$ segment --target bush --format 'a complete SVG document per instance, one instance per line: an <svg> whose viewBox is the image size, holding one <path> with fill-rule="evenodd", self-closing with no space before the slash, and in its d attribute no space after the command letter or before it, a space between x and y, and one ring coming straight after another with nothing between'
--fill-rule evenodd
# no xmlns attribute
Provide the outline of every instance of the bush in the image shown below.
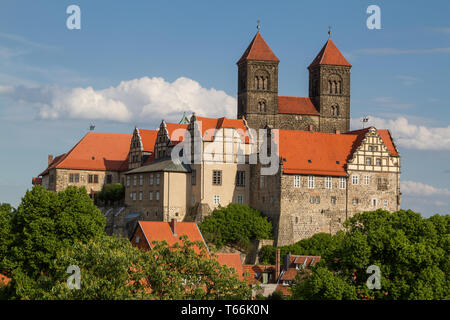
<svg viewBox="0 0 450 320"><path fill-rule="evenodd" d="M105 202L108 201L114 202L115 201L120 201L124 199L125 195L125 187L120 183L116 183L114 184L108 184L103 186L101 191L98 194L98 199Z"/></svg>
<svg viewBox="0 0 450 320"><path fill-rule="evenodd" d="M213 243L218 249L225 245L231 245L245 250L249 248L252 239L268 239L272 238L272 224L263 216L261 212L246 205L234 204L230 204L226 207L220 207L213 211L211 215L204 220L199 226L200 229L207 242Z"/></svg>

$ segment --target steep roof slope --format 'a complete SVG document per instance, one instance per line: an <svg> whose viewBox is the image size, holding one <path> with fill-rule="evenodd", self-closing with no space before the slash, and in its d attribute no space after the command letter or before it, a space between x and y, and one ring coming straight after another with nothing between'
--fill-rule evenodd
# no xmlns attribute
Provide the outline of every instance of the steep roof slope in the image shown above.
<svg viewBox="0 0 450 320"><path fill-rule="evenodd" d="M315 115L320 115L320 114L315 107L312 102L310 98L306 97L298 97L278 96L278 107L279 113L286 114L292 114Z"/></svg>
<svg viewBox="0 0 450 320"><path fill-rule="evenodd" d="M237 63L238 64L246 60L270 61L274 61L278 62L280 61L275 55L265 41L259 32L257 33L244 53Z"/></svg>
<svg viewBox="0 0 450 320"><path fill-rule="evenodd" d="M308 68L318 65L336 65L347 66L351 67L351 65L342 54L331 39L327 39L329 40L324 45L319 53L313 61Z"/></svg>

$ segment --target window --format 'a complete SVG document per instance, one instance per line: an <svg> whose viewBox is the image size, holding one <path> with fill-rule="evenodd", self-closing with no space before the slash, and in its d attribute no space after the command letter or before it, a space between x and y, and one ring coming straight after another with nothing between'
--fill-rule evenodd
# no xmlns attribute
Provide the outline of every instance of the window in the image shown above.
<svg viewBox="0 0 450 320"><path fill-rule="evenodd" d="M386 207L388 207L388 200L384 200L383 202L383 206Z"/></svg>
<svg viewBox="0 0 450 320"><path fill-rule="evenodd" d="M300 176L296 175L294 177L294 187L296 188L300 188Z"/></svg>
<svg viewBox="0 0 450 320"><path fill-rule="evenodd" d="M219 205L220 203L220 196L218 195L214 195L214 205Z"/></svg>
<svg viewBox="0 0 450 320"><path fill-rule="evenodd" d="M98 177L98 175L94 175L94 183L98 183L99 182Z"/></svg>
<svg viewBox="0 0 450 320"><path fill-rule="evenodd" d="M314 188L314 176L308 176L308 188L310 189Z"/></svg>
<svg viewBox="0 0 450 320"><path fill-rule="evenodd" d="M380 158L376 158L376 164L377 166L381 166L382 164L382 162Z"/></svg>
<svg viewBox="0 0 450 320"><path fill-rule="evenodd" d="M131 191L130 193L130 199L134 198L133 197L133 193Z"/></svg>
<svg viewBox="0 0 450 320"><path fill-rule="evenodd" d="M372 200L372 206L375 207L377 206L377 200L378 199L374 198Z"/></svg>
<svg viewBox="0 0 450 320"><path fill-rule="evenodd" d="M321 197L317 196L315 198L315 203L318 204L320 203L320 198Z"/></svg>
<svg viewBox="0 0 450 320"><path fill-rule="evenodd" d="M156 191L156 199L157 201L160 200L160 195L159 191Z"/></svg>
<svg viewBox="0 0 450 320"><path fill-rule="evenodd" d="M106 182L107 184L111 184L112 182L112 176L113 175L110 174L106 175Z"/></svg>
<svg viewBox="0 0 450 320"><path fill-rule="evenodd" d="M370 183L370 177L371 176L368 175L364 176L364 183L365 185L369 185Z"/></svg>
<svg viewBox="0 0 450 320"><path fill-rule="evenodd" d="M375 152L378 151L378 146L373 146L372 152L373 151Z"/></svg>
<svg viewBox="0 0 450 320"><path fill-rule="evenodd" d="M192 170L191 175L191 185L196 185L196 170Z"/></svg>
<svg viewBox="0 0 450 320"><path fill-rule="evenodd" d="M311 196L310 198L310 202L312 205L315 201L315 200L314 196Z"/></svg>
<svg viewBox="0 0 450 320"><path fill-rule="evenodd" d="M137 175L133 176L133 185L136 186L137 184L137 176L135 176Z"/></svg>
<svg viewBox="0 0 450 320"><path fill-rule="evenodd" d="M69 182L74 182L74 174L69 174Z"/></svg>
<svg viewBox="0 0 450 320"><path fill-rule="evenodd" d="M141 185L142 187L143 183L143 175L140 175L139 178L139 185Z"/></svg>
<svg viewBox="0 0 450 320"><path fill-rule="evenodd" d="M243 204L243 196L242 195L238 195L237 198L237 203L239 204Z"/></svg>
<svg viewBox="0 0 450 320"><path fill-rule="evenodd" d="M340 189L345 189L346 187L346 181L345 177L340 177L340 181L339 186L340 184Z"/></svg>
<svg viewBox="0 0 450 320"><path fill-rule="evenodd" d="M153 193L151 190L149 193L149 200L153 200Z"/></svg>
<svg viewBox="0 0 450 320"><path fill-rule="evenodd" d="M213 173L213 177L212 184L215 185L221 185L222 183L222 171L220 170L214 170Z"/></svg>
<svg viewBox="0 0 450 320"><path fill-rule="evenodd" d="M373 151L373 147L372 146L368 146L368 151Z"/></svg>
<svg viewBox="0 0 450 320"><path fill-rule="evenodd" d="M366 160L366 165L372 165L372 158L371 157L367 157Z"/></svg>
<svg viewBox="0 0 450 320"><path fill-rule="evenodd" d="M160 174L156 174L156 185L159 185L160 183Z"/></svg>
<svg viewBox="0 0 450 320"><path fill-rule="evenodd" d="M126 185L129 186L130 186L130 176L127 176L126 179Z"/></svg>
<svg viewBox="0 0 450 320"><path fill-rule="evenodd" d="M359 176L357 175L352 175L352 184L354 185L358 185L359 181Z"/></svg>
<svg viewBox="0 0 450 320"><path fill-rule="evenodd" d="M237 171L236 176L236 186L241 186L241 187L245 186L245 171Z"/></svg>
<svg viewBox="0 0 450 320"><path fill-rule="evenodd" d="M298 224L298 217L295 217L295 223Z"/></svg>
<svg viewBox="0 0 450 320"><path fill-rule="evenodd" d="M153 174L150 174L150 178L149 181L150 179L149 184L152 185L153 185L154 181L154 177Z"/></svg>
<svg viewBox="0 0 450 320"><path fill-rule="evenodd" d="M194 197L193 195L191 200L193 205L195 204L195 195Z"/></svg>
<svg viewBox="0 0 450 320"><path fill-rule="evenodd" d="M135 238L135 242L137 245L140 241L140 237L137 235Z"/></svg>
<svg viewBox="0 0 450 320"><path fill-rule="evenodd" d="M136 192L133 192L133 201L136 201Z"/></svg>
<svg viewBox="0 0 450 320"><path fill-rule="evenodd" d="M357 198L353 198L352 200L352 204L355 205L357 205L359 203L359 199Z"/></svg>
<svg viewBox="0 0 450 320"><path fill-rule="evenodd" d="M331 189L332 187L332 177L326 177L325 180L325 186L327 189Z"/></svg>
<svg viewBox="0 0 450 320"><path fill-rule="evenodd" d="M260 185L259 183L260 189L264 188L265 182L264 184L265 177L261 175L260 176Z"/></svg>
<svg viewBox="0 0 450 320"><path fill-rule="evenodd" d="M331 204L334 205L336 204L336 198L337 197L333 196L331 198Z"/></svg>
<svg viewBox="0 0 450 320"><path fill-rule="evenodd" d="M143 197L143 193L141 190L139 193L139 200L142 201Z"/></svg>
<svg viewBox="0 0 450 320"><path fill-rule="evenodd" d="M94 179L94 175L90 174L88 176L88 183L93 183Z"/></svg>

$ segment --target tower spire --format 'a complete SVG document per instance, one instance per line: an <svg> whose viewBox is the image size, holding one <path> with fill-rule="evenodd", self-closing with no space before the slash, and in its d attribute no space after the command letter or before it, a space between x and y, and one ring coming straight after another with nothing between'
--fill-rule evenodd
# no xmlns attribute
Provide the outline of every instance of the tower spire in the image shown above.
<svg viewBox="0 0 450 320"><path fill-rule="evenodd" d="M257 26L256 27L259 33L261 27L260 24L261 21L258 19L257 22Z"/></svg>
<svg viewBox="0 0 450 320"><path fill-rule="evenodd" d="M331 38L331 26L328 26L328 37Z"/></svg>

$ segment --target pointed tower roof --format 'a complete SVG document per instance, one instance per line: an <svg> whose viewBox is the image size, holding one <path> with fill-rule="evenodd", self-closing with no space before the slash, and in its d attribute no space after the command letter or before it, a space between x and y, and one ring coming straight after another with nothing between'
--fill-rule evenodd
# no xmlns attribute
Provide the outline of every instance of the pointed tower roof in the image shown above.
<svg viewBox="0 0 450 320"><path fill-rule="evenodd" d="M273 61L279 62L280 60L277 58L258 31L248 47L240 59L237 63L238 64L245 60Z"/></svg>
<svg viewBox="0 0 450 320"><path fill-rule="evenodd" d="M346 59L335 45L330 37L319 53L313 61L308 68L318 65L336 65L347 66L351 67L352 66Z"/></svg>

